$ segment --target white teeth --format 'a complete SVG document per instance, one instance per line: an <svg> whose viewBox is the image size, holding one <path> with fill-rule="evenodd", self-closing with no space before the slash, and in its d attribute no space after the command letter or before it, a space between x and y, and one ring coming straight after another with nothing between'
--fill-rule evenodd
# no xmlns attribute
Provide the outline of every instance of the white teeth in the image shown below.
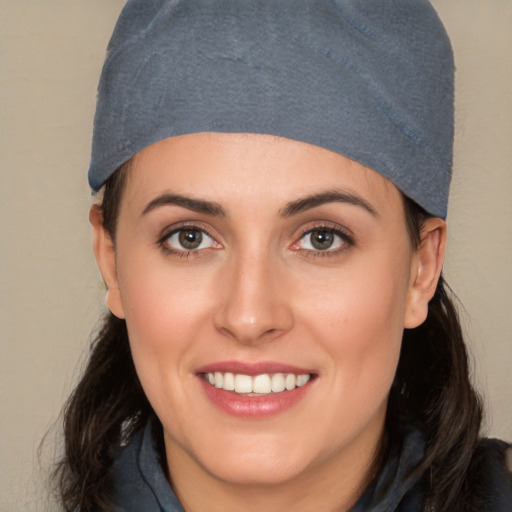
<svg viewBox="0 0 512 512"><path fill-rule="evenodd" d="M205 375L205 379L213 386L229 391L234 391L241 394L251 394L249 393L261 394L278 393L286 390L290 391L296 388L305 385L310 379L310 374L298 374L300 375L279 373L273 374L262 374L253 377L249 375L217 372L210 372Z"/></svg>
<svg viewBox="0 0 512 512"><path fill-rule="evenodd" d="M224 374L223 390L224 389L230 391L234 390L235 388L235 381L234 374L228 372Z"/></svg>
<svg viewBox="0 0 512 512"><path fill-rule="evenodd" d="M271 386L271 377L267 374L262 374L264 375L259 375L253 378L252 389L253 393L260 393L267 394L272 391Z"/></svg>
<svg viewBox="0 0 512 512"><path fill-rule="evenodd" d="M304 385L308 382L309 378L309 375L298 375L296 379L296 386L299 387L300 387Z"/></svg>
<svg viewBox="0 0 512 512"><path fill-rule="evenodd" d="M291 374L288 374L285 379L285 386L287 390L292 390L295 388L296 384L296 379L295 375Z"/></svg>
<svg viewBox="0 0 512 512"><path fill-rule="evenodd" d="M224 387L223 386L223 374L219 372L215 372L214 375L214 383L215 387L220 388Z"/></svg>
<svg viewBox="0 0 512 512"><path fill-rule="evenodd" d="M285 390L285 379L283 374L282 373L278 373L272 376L272 382L271 386L272 388L272 392L280 392Z"/></svg>
<svg viewBox="0 0 512 512"><path fill-rule="evenodd" d="M252 377L247 375L237 374L234 379L235 381L235 392L240 393L252 393Z"/></svg>

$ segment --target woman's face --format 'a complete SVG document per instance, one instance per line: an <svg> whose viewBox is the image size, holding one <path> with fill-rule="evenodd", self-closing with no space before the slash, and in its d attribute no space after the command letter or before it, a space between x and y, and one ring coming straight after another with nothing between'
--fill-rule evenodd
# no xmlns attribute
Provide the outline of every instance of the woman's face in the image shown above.
<svg viewBox="0 0 512 512"><path fill-rule="evenodd" d="M115 315L126 319L134 362L145 392L162 423L171 475L182 468L232 483L275 484L326 471L365 472L382 435L388 393L395 374L404 326L413 327L421 322L415 288L421 262L408 237L401 197L395 186L375 172L334 152L282 138L244 134L194 134L160 141L136 155L129 170L119 213L115 250L99 261L109 288L108 304Z"/></svg>

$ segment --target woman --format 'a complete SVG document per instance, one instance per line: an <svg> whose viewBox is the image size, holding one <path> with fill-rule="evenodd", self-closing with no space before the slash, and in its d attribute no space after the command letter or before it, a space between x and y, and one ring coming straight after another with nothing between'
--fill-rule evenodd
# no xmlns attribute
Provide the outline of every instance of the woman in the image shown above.
<svg viewBox="0 0 512 512"><path fill-rule="evenodd" d="M238 510L333 510L372 511L511 510L512 498L505 462L505 443L480 439L481 406L469 381L466 352L456 314L441 278L446 238L445 222L451 167L453 128L453 64L449 41L435 13L427 2L404 0L390 2L162 1L128 1L115 29L100 83L89 180L94 191L104 187L103 199L91 208L95 255L107 287L108 316L96 340L87 369L69 403L65 418L66 452L60 469L62 501L67 510L165 511Z"/></svg>

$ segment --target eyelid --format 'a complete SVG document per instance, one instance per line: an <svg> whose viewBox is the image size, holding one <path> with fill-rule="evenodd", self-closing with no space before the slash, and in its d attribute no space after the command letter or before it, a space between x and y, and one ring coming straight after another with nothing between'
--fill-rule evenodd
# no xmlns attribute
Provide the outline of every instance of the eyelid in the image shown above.
<svg viewBox="0 0 512 512"><path fill-rule="evenodd" d="M343 236L348 239L354 239L355 237L354 233L347 227L335 222L327 220L317 220L319 221L314 221L301 226L300 228L296 230L293 236L294 239L298 240L305 235L312 231L322 229L331 230L335 232L339 232Z"/></svg>
<svg viewBox="0 0 512 512"><path fill-rule="evenodd" d="M344 251L355 244L354 236L351 230L345 227L331 221L317 221L306 227L307 228L302 227L299 232L294 238L294 241L291 246L292 249L298 252L300 251L311 256L332 256ZM301 240L306 236L316 230L322 230L322 229L333 233L342 239L343 242L340 248L321 250L319 249L305 249L297 246Z"/></svg>
<svg viewBox="0 0 512 512"><path fill-rule="evenodd" d="M205 233L212 238L216 240L217 235L212 234L212 229L207 225L200 221L194 220L186 220L184 221L180 221L167 225L159 231L158 240L159 242L164 240L175 232L189 228L190 229L195 229L201 231Z"/></svg>
<svg viewBox="0 0 512 512"><path fill-rule="evenodd" d="M217 237L211 233L209 228L205 227L203 223L196 221L182 221L165 228L161 231L156 243L168 252L183 255L187 255L198 252L207 248L200 249L188 250L184 248L180 249L169 246L166 242L170 237L180 232L188 229L192 230L196 230L201 232L213 241L215 248L222 248L222 244L217 241Z"/></svg>

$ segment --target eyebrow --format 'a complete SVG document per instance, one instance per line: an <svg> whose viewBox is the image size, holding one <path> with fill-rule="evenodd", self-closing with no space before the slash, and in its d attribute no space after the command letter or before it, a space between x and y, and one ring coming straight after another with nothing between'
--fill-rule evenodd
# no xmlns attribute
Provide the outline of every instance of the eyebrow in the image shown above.
<svg viewBox="0 0 512 512"><path fill-rule="evenodd" d="M345 203L360 207L375 217L379 216L371 204L362 198L350 192L335 190L330 190L311 195L288 203L284 208L280 210L280 215L286 218L308 210L328 203L337 202ZM227 213L219 204L215 202L192 198L178 194L163 194L150 201L143 210L142 214L143 216L160 207L171 205L177 206L191 210L198 213L203 213L214 216L225 217Z"/></svg>
<svg viewBox="0 0 512 512"><path fill-rule="evenodd" d="M364 199L348 191L332 190L321 192L290 202L283 209L279 210L282 217L289 217L305 211L328 203L337 202L350 204L362 208L368 212L374 217L378 217L378 213L370 203Z"/></svg>
<svg viewBox="0 0 512 512"><path fill-rule="evenodd" d="M202 213L214 216L226 216L225 210L217 203L209 201L191 198L189 197L177 194L163 194L150 201L143 210L142 215L143 216L160 207L171 205L177 206L188 209L195 212Z"/></svg>

